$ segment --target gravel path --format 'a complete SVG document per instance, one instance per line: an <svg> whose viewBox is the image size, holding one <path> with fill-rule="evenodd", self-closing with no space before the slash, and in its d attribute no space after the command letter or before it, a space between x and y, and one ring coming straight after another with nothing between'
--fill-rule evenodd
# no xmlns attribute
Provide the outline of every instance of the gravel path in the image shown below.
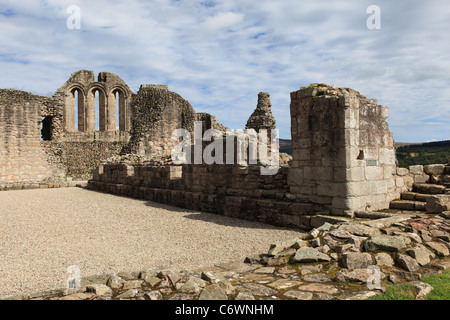
<svg viewBox="0 0 450 320"><path fill-rule="evenodd" d="M99 193L78 188L63 188L0 192L0 297L36 292L65 287L68 276L67 268L72 265L80 266L82 277L124 271L136 271L159 266L190 269L211 266L216 263L242 259L247 255L266 252L271 242L299 236L300 232L270 226L263 224L181 209L155 203Z"/></svg>

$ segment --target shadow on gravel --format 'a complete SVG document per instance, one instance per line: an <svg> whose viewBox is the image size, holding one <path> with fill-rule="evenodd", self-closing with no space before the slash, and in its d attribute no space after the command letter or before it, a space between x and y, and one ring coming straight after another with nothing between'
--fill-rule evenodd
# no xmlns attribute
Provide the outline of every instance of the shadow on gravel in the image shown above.
<svg viewBox="0 0 450 320"><path fill-rule="evenodd" d="M280 227L274 226L267 224L253 221L245 220L238 218L229 217L216 214L207 213L201 212L190 214L185 216L186 218L194 220L199 220L205 222L213 223L219 225L235 227L254 229L279 230L288 230L295 231L300 233L304 233L304 231L292 228Z"/></svg>
<svg viewBox="0 0 450 320"><path fill-rule="evenodd" d="M197 211L184 208L177 207L166 204L124 196L119 195L115 195L116 196L131 199L138 201L144 202L146 206L159 209L163 209L168 210L174 212L182 212L187 214L183 216L188 219L201 221L211 223L218 225L243 228L254 229L279 230L288 230L295 231L301 233L305 233L305 231L293 228L279 227L259 222L246 220L238 218L231 217L215 214ZM112 194L103 192L86 188L82 188L88 191L112 195L115 196Z"/></svg>

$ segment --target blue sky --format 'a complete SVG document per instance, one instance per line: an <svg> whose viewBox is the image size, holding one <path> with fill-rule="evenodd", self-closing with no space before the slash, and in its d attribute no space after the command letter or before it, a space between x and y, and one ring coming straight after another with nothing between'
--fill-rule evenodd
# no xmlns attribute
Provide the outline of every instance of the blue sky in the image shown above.
<svg viewBox="0 0 450 320"><path fill-rule="evenodd" d="M450 30L450 2L443 0L418 1L338 0L304 1L300 0L228 0L214 1L200 0L106 1L64 0L30 1L0 0L0 88L14 88L44 95L52 95L69 77L71 73L81 69L112 72L122 77L135 93L142 83L165 84L188 100L198 112L208 112L217 116L218 120L231 129L242 129L256 106L258 93L263 90L271 94L273 112L282 138L290 138L289 93L311 83L327 83L353 88L369 98L377 98L379 103L390 107L391 113L388 122L397 142L418 142L450 139L450 43L448 34ZM366 11L369 5L378 5L381 10L381 30L369 30L365 24L370 15ZM81 9L81 30L69 30L66 25L68 16L67 7L75 5Z"/></svg>

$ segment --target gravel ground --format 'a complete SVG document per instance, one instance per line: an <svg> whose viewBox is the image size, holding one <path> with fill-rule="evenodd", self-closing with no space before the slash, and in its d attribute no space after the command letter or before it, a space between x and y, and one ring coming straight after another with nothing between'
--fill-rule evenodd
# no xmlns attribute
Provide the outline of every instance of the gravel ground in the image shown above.
<svg viewBox="0 0 450 320"><path fill-rule="evenodd" d="M0 297L64 288L68 277L67 268L74 264L81 269L81 277L124 271L133 271L144 270L151 267L171 267L179 269L190 269L212 266L216 263L243 259L247 255L266 252L271 242L300 236L300 232L222 216L186 210L150 202L94 192L79 188L63 188L0 192Z"/></svg>

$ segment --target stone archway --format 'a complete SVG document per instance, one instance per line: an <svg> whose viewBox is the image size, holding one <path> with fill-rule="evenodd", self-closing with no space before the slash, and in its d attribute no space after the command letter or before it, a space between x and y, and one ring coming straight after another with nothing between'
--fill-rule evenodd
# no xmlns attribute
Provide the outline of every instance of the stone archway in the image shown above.
<svg viewBox="0 0 450 320"><path fill-rule="evenodd" d="M64 113L65 117L65 127L66 131L70 132L81 131L86 131L86 104L84 91L82 87L78 85L70 87L66 95L66 100Z"/></svg>

